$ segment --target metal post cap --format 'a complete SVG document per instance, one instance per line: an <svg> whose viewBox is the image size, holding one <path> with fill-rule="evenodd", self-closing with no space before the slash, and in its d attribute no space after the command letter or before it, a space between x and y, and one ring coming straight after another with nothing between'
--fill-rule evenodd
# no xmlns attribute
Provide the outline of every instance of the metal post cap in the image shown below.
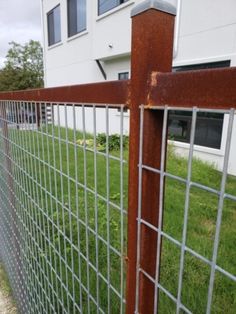
<svg viewBox="0 0 236 314"><path fill-rule="evenodd" d="M176 8L171 4L165 0L145 0L145 1L141 3L134 7L131 11L131 17L133 17L150 9L154 9L160 11L173 15L176 15Z"/></svg>

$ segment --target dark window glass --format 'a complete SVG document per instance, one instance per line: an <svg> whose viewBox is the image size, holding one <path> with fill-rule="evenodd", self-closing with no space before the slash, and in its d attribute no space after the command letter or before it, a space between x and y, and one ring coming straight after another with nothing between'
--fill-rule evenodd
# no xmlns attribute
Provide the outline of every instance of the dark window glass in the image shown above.
<svg viewBox="0 0 236 314"><path fill-rule="evenodd" d="M68 0L68 36L70 37L76 34L85 30L86 28L86 0Z"/></svg>
<svg viewBox="0 0 236 314"><path fill-rule="evenodd" d="M50 46L61 41L61 30L60 11L60 5L59 5L56 7L48 13L47 17L48 23L48 45Z"/></svg>
<svg viewBox="0 0 236 314"><path fill-rule="evenodd" d="M195 136L194 144L204 146L212 148L220 149L221 145L221 141L224 115L216 113L198 113L197 118ZM169 138L177 141L189 143L190 142L191 126L192 117L190 112L178 111L170 111L169 118Z"/></svg>
<svg viewBox="0 0 236 314"><path fill-rule="evenodd" d="M176 72L186 71L195 70L207 69L216 68L229 67L230 65L230 60L225 60L227 61L222 61L216 62L206 63L190 65L177 67L173 67L173 71Z"/></svg>
<svg viewBox="0 0 236 314"><path fill-rule="evenodd" d="M129 79L129 72L120 72L122 73L118 73L118 80L125 80Z"/></svg>
<svg viewBox="0 0 236 314"><path fill-rule="evenodd" d="M98 0L98 15L100 15L120 5L128 1L129 0Z"/></svg>
<svg viewBox="0 0 236 314"><path fill-rule="evenodd" d="M223 121L224 115L215 113L198 113L197 118L194 144L213 148L220 149L221 145L222 132L223 126ZM174 140L188 143L190 142L191 124L191 113L184 111L170 111L169 118L169 137ZM230 60L208 63L176 67L172 68L174 72L181 71L195 70L215 68L226 67L230 67Z"/></svg>
<svg viewBox="0 0 236 314"><path fill-rule="evenodd" d="M129 72L122 72L118 73L118 80L128 80L129 78ZM128 112L128 110L129 109L125 108L124 107L123 112ZM119 112L122 110L118 109L118 113Z"/></svg>

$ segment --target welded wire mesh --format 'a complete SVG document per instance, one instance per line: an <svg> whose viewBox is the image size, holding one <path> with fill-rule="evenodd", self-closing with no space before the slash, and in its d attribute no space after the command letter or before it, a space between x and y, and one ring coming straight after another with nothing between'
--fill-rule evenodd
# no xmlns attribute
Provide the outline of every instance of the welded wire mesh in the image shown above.
<svg viewBox="0 0 236 314"><path fill-rule="evenodd" d="M121 111L108 105L99 108L95 105L73 104L37 103L20 101L0 101L0 259L4 264L9 276L14 295L21 313L125 313L125 287L126 225L127 214L126 210L127 196L127 140L123 106L119 106Z"/></svg>
<svg viewBox="0 0 236 314"><path fill-rule="evenodd" d="M144 129L149 127L145 123L144 117L146 108L142 106L140 120L139 188L139 192L137 262L136 313L138 313L141 300L142 290L140 283L143 275L153 288L154 313L235 313L236 309L235 297L236 293L236 269L235 258L236 236L235 232L236 220L236 196L235 192L236 180L234 176L227 175L232 143L233 122L235 114L233 109L229 111L203 110L196 107L192 109L164 107L158 109L163 111L162 146L160 156L160 168L155 168L144 162L143 154L144 140ZM225 117L226 137L222 138L221 149L223 164L223 171L218 171L214 165L199 160L196 156L195 142L198 118L204 112L210 112L213 116L220 113ZM169 114L175 112L181 111L182 115L191 114L191 127L187 159L177 153L178 142L168 141L171 137L168 126L169 122ZM159 196L159 203L155 205L159 210L158 220L154 222L145 218L142 207L143 189L143 172L157 175L159 183L155 191ZM156 233L156 270L151 273L143 262L145 260L143 243L144 232ZM211 153L217 154L217 150L212 150Z"/></svg>

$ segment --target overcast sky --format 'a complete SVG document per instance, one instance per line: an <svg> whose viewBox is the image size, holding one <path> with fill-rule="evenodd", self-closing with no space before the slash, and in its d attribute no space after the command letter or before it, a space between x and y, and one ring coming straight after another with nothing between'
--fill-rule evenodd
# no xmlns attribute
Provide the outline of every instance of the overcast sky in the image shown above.
<svg viewBox="0 0 236 314"><path fill-rule="evenodd" d="M42 41L41 19L41 15L40 6L41 0L0 0L0 66L2 66L7 52L9 48L8 42L14 41L23 44L29 41L30 39Z"/></svg>

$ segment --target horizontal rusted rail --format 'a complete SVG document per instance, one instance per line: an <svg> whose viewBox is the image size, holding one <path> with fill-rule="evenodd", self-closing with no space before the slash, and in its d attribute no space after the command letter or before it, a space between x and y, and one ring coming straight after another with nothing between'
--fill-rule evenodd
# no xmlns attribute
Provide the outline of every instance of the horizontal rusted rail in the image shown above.
<svg viewBox="0 0 236 314"><path fill-rule="evenodd" d="M59 102L68 103L85 103L106 104L124 104L128 106L129 102L129 80L124 80L120 81L113 81L107 82L77 85L58 87L37 89L20 91L0 92L0 100L25 101L40 102L61 103Z"/></svg>
<svg viewBox="0 0 236 314"><path fill-rule="evenodd" d="M229 109L236 106L236 67L228 68L169 73L153 72L150 80L147 84L147 96L139 100L140 104L145 104L151 107L158 107L166 105L176 107L183 107L190 108L197 105L199 108L220 109ZM130 80L123 80L121 81L116 81L97 83L47 88L20 91L0 92L0 100L26 101L58 103L85 103L106 104L116 105L121 104L125 104L128 108L130 105Z"/></svg>
<svg viewBox="0 0 236 314"><path fill-rule="evenodd" d="M198 106L199 108L220 109L229 109L236 106L236 67L230 68L204 70L190 71L186 72L162 73L153 72L151 77L147 99L147 105L151 107L169 105L167 106L180 107L189 107Z"/></svg>

